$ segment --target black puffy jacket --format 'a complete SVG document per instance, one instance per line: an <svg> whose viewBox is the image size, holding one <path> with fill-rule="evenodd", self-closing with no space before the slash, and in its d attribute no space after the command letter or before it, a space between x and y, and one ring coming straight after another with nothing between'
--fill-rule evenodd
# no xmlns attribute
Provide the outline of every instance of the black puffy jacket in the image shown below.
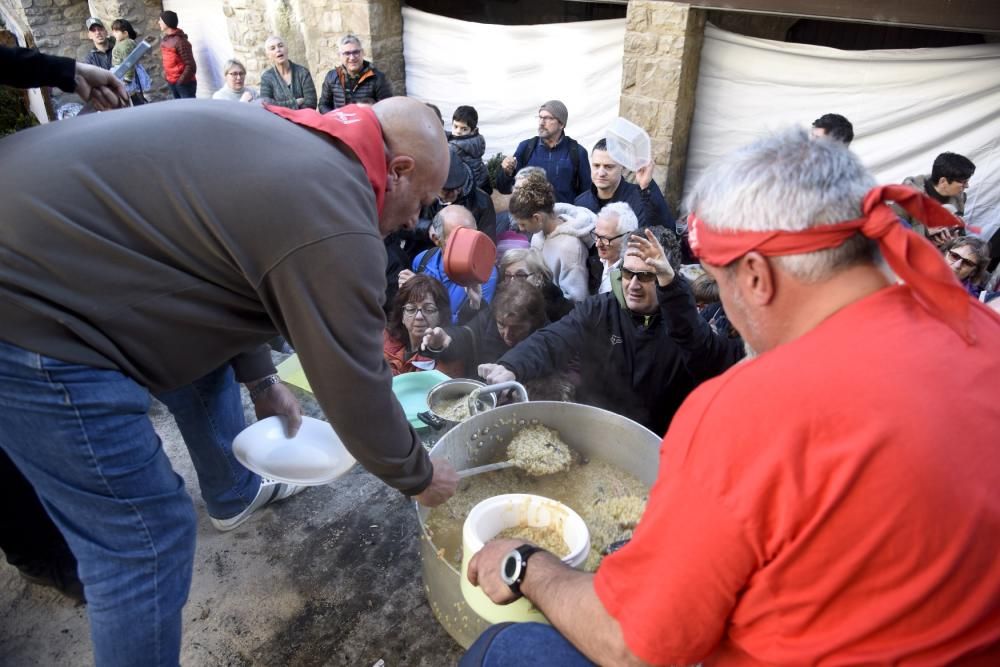
<svg viewBox="0 0 1000 667"><path fill-rule="evenodd" d="M351 80L348 76L345 68L341 65L329 71L324 80L319 105L319 113L326 113L332 110L366 99L378 101L393 96L391 84L383 73L370 65L369 61L364 61L362 71L356 80Z"/></svg>

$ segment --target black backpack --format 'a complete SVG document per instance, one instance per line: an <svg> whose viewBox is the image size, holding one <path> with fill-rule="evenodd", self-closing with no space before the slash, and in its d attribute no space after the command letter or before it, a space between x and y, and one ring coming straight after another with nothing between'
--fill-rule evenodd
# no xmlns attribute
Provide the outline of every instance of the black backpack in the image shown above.
<svg viewBox="0 0 1000 667"><path fill-rule="evenodd" d="M580 164L579 151L579 144L567 135L563 135L569 148L571 162L573 170L573 188L574 192L580 192L580 187L579 168ZM528 166L530 159L540 140L540 138L536 136L532 142L528 144L523 160L519 160L519 164Z"/></svg>

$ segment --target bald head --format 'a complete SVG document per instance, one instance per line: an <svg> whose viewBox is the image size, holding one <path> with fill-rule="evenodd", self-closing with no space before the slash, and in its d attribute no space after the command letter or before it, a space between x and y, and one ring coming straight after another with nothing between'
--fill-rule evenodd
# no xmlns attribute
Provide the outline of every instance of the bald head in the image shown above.
<svg viewBox="0 0 1000 667"><path fill-rule="evenodd" d="M463 206L455 204L446 206L438 212L432 221L430 232L433 241L440 246L443 247L451 233L456 229L463 227L477 229L476 221L472 213Z"/></svg>
<svg viewBox="0 0 1000 667"><path fill-rule="evenodd" d="M433 202L446 180L449 166L448 147L440 120L421 102L407 97L390 97L375 104L372 108L380 122L388 152L388 181L385 204L380 219L380 228L384 236L404 227L412 228L416 223L421 207Z"/></svg>

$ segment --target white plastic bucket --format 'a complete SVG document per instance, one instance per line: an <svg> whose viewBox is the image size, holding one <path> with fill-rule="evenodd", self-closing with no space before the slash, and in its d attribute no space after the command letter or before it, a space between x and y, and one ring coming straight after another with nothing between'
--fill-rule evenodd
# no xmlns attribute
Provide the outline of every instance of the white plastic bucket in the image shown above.
<svg viewBox="0 0 1000 667"><path fill-rule="evenodd" d="M579 567L586 561L590 547L589 532L583 519L572 509L560 502L540 496L528 494L507 494L484 499L471 510L463 526L463 553L461 577L461 588L466 601L475 612L490 623L513 622L547 622L543 614L526 599L522 598L508 605L496 605L479 588L468 581L467 575L469 560L490 540L505 529L521 525L542 528L555 524L559 528L571 552L561 559L572 567Z"/></svg>
<svg viewBox="0 0 1000 667"><path fill-rule="evenodd" d="M635 171L647 164L651 161L651 142L649 136L644 129L619 116L611 123L606 132L606 140L608 152L611 158L629 170Z"/></svg>

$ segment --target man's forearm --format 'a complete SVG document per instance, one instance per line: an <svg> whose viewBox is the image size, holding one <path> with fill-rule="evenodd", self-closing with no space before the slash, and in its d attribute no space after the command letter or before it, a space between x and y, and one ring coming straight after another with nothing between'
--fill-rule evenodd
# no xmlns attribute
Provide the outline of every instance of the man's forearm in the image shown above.
<svg viewBox="0 0 1000 667"><path fill-rule="evenodd" d="M531 558L526 578L521 587L522 592L541 610L552 624L575 646L593 661L602 665L642 666L646 664L633 655L626 645L619 624L606 610L594 590L592 574L569 568L553 555L546 552L536 554Z"/></svg>

